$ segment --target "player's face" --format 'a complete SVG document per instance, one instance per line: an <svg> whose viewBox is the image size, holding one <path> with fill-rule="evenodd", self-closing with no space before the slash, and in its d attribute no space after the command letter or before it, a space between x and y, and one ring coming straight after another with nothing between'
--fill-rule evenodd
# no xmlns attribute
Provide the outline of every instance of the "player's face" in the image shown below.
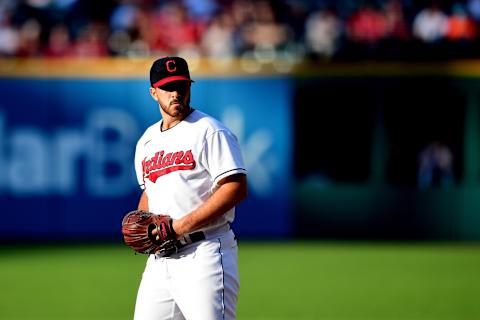
<svg viewBox="0 0 480 320"><path fill-rule="evenodd" d="M153 97L159 104L161 108L165 113L171 117L176 118L180 118L189 113L190 107L189 105L190 101L190 85L191 85L189 81L173 81L151 91Z"/></svg>

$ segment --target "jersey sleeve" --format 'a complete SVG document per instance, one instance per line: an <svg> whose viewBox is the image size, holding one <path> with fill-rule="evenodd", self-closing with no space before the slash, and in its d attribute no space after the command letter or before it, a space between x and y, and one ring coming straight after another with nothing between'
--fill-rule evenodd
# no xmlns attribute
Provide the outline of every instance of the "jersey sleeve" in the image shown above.
<svg viewBox="0 0 480 320"><path fill-rule="evenodd" d="M246 170L239 143L234 134L227 130L218 130L206 138L203 150L202 164L209 172L215 184L224 177L239 173L246 174Z"/></svg>
<svg viewBox="0 0 480 320"><path fill-rule="evenodd" d="M144 144L141 139L136 145L134 161L135 171L137 180L140 187L143 191L145 189L145 185L143 169L144 153Z"/></svg>

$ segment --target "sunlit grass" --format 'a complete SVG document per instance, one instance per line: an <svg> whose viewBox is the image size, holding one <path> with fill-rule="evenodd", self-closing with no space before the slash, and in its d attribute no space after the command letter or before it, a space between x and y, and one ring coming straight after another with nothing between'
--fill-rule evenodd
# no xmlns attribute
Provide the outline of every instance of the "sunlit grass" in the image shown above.
<svg viewBox="0 0 480 320"><path fill-rule="evenodd" d="M275 243L239 242L241 287L239 301L238 320L271 319L332 319L336 320L359 319L452 319L480 319L480 245L442 244L350 244L315 242L279 242ZM146 257L141 255L135 255L123 245L86 245L84 246L6 247L0 248L0 319L132 319L136 291L143 269Z"/></svg>

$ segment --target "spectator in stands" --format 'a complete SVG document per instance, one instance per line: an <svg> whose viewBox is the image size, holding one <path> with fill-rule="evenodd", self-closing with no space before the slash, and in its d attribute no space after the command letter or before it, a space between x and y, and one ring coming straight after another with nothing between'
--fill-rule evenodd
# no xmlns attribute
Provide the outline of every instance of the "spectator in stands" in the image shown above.
<svg viewBox="0 0 480 320"><path fill-rule="evenodd" d="M460 3L458 2L453 5L452 10L452 14L448 18L447 22L446 39L453 41L473 41L476 35L475 23L473 19L469 16L468 16L465 7Z"/></svg>
<svg viewBox="0 0 480 320"><path fill-rule="evenodd" d="M245 29L245 38L248 44L252 49L253 56L259 63L268 63L272 62L277 70L289 70L291 66L291 61L297 59L298 55L304 53L303 46L298 44L298 40L303 38L304 26L304 21L300 30L298 18L305 17L302 12L302 7L295 4L296 0L292 0L287 6L286 1L264 1L254 1L253 20L248 23ZM285 10L289 11L286 13L282 12Z"/></svg>
<svg viewBox="0 0 480 320"><path fill-rule="evenodd" d="M201 45L204 56L225 61L232 59L235 55L234 34L234 28L233 19L229 13L227 11L218 13L218 15L214 16L206 28L201 40Z"/></svg>
<svg viewBox="0 0 480 320"><path fill-rule="evenodd" d="M16 55L20 57L35 57L40 55L41 45L41 41L40 37L41 31L41 25L37 20L33 19L29 19L22 24L19 31L19 43Z"/></svg>
<svg viewBox="0 0 480 320"><path fill-rule="evenodd" d="M112 31L129 31L135 29L138 16L139 7L135 5L134 1L128 0L122 0L113 10L110 15L109 25Z"/></svg>
<svg viewBox="0 0 480 320"><path fill-rule="evenodd" d="M109 49L112 55L135 57L142 56L150 56L150 49L148 43L149 35L153 34L150 29L151 11L155 9L150 5L140 5L134 0L123 0L113 9L109 20L110 32L108 42Z"/></svg>
<svg viewBox="0 0 480 320"><path fill-rule="evenodd" d="M196 21L189 16L188 12L181 2L171 1L160 6L151 16L149 29L144 31L151 34L148 44L151 50L154 52L166 54L177 54L180 52L190 52L198 55L198 48L200 40L200 36L203 31L203 26L200 22Z"/></svg>
<svg viewBox="0 0 480 320"><path fill-rule="evenodd" d="M386 16L382 11L369 4L366 4L359 7L346 21L346 32L348 44L348 56L356 59L361 58L378 58L378 47L381 41L387 37L388 27Z"/></svg>
<svg viewBox="0 0 480 320"><path fill-rule="evenodd" d="M107 42L107 34L106 25L99 23L91 23L84 28L80 30L80 34L74 43L72 50L74 56L79 57L103 57L108 55L109 53Z"/></svg>
<svg viewBox="0 0 480 320"><path fill-rule="evenodd" d="M72 44L70 38L69 32L66 26L62 24L60 24L53 27L50 32L48 39L47 44L42 54L47 57L64 57L73 55L73 49Z"/></svg>
<svg viewBox="0 0 480 320"><path fill-rule="evenodd" d="M379 10L368 4L365 4L358 9L353 15L348 18L347 23L347 27L348 37L355 42L367 44L373 44L377 43L382 39L386 37L388 29L386 16Z"/></svg>
<svg viewBox="0 0 480 320"><path fill-rule="evenodd" d="M0 56L46 56L50 57L70 55L91 56L144 56L176 54L212 57L225 56L268 58L269 62L281 55L296 59L304 55L304 48L310 55L329 59L358 58L383 58L404 59L409 53L412 58L465 58L465 52L469 52L469 57L478 59L480 52L480 38L477 30L480 26L480 0L459 0L448 2L429 0L431 4L420 9L419 5L426 2L406 0L384 0L359 2L348 0L329 1L283 0L178 0L107 0L96 2L89 0L1 0L0 5ZM451 16L447 15L437 3L454 4ZM311 10L319 5L324 6L329 4L336 10L334 14L328 10ZM438 55L449 48L449 54L445 56ZM68 30L68 40L64 30L61 24Z"/></svg>
<svg viewBox="0 0 480 320"><path fill-rule="evenodd" d="M315 10L308 17L305 24L305 44L307 52L313 57L328 58L333 57L337 50L339 45L340 37L343 31L343 25L339 18L333 10L329 8Z"/></svg>
<svg viewBox="0 0 480 320"><path fill-rule="evenodd" d="M376 56L379 58L392 59L410 59L411 41L411 36L409 26L407 22L402 4L400 0L387 0L383 5L383 11L386 21L386 36L381 41L379 45L378 51Z"/></svg>
<svg viewBox="0 0 480 320"><path fill-rule="evenodd" d="M234 24L234 40L235 50L238 56L252 49L247 42L244 36L248 33L244 30L251 24L254 19L255 9L254 3L250 0L233 0L230 6L231 14Z"/></svg>
<svg viewBox="0 0 480 320"><path fill-rule="evenodd" d="M243 38L245 39L247 47L251 47L254 51L273 50L275 51L281 49L288 43L289 39L288 29L286 25L278 23L274 14L272 7L268 1L255 2L255 9L253 19L245 25Z"/></svg>
<svg viewBox="0 0 480 320"><path fill-rule="evenodd" d="M401 40L407 40L409 37L409 27L405 17L401 1L397 0L387 0L384 5L384 11L387 27L387 37L392 39Z"/></svg>
<svg viewBox="0 0 480 320"><path fill-rule="evenodd" d="M444 39L447 31L448 23L448 18L446 14L441 10L438 4L435 2L430 5L419 11L414 18L413 23L413 35L425 43L432 43L440 41Z"/></svg>
<svg viewBox="0 0 480 320"><path fill-rule="evenodd" d="M0 56L15 56L19 46L20 38L18 29L14 27L11 23L11 13L9 8L4 7L0 7Z"/></svg>

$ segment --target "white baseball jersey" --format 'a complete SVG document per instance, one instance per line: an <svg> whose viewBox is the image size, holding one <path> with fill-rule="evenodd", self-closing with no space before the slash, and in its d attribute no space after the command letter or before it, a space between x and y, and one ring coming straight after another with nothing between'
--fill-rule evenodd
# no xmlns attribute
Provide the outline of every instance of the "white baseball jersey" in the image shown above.
<svg viewBox="0 0 480 320"><path fill-rule="evenodd" d="M190 115L173 127L162 132L160 121L149 127L138 141L135 156L135 168L138 181L141 187L147 193L148 199L149 211L159 214L167 214L176 219L180 218L197 208L215 191L218 181L227 176L238 173L246 173L245 167L238 142L233 133L217 120L195 109ZM207 229L233 221L235 213L234 208L220 218L202 229Z"/></svg>
<svg viewBox="0 0 480 320"><path fill-rule="evenodd" d="M189 116L173 127L165 131L161 132L161 121L148 128L138 142L135 157L135 165L138 182L148 195L149 211L159 214L168 214L175 218L180 218L200 206L216 189L218 180L233 174L246 172L236 137L218 121L195 109ZM233 221L235 212L233 208L220 218L203 228L205 239L186 246L180 251L168 257L149 256L138 292L135 307L134 320L200 320L209 319L235 320L236 307L239 288L237 242L234 234L227 223Z"/></svg>

